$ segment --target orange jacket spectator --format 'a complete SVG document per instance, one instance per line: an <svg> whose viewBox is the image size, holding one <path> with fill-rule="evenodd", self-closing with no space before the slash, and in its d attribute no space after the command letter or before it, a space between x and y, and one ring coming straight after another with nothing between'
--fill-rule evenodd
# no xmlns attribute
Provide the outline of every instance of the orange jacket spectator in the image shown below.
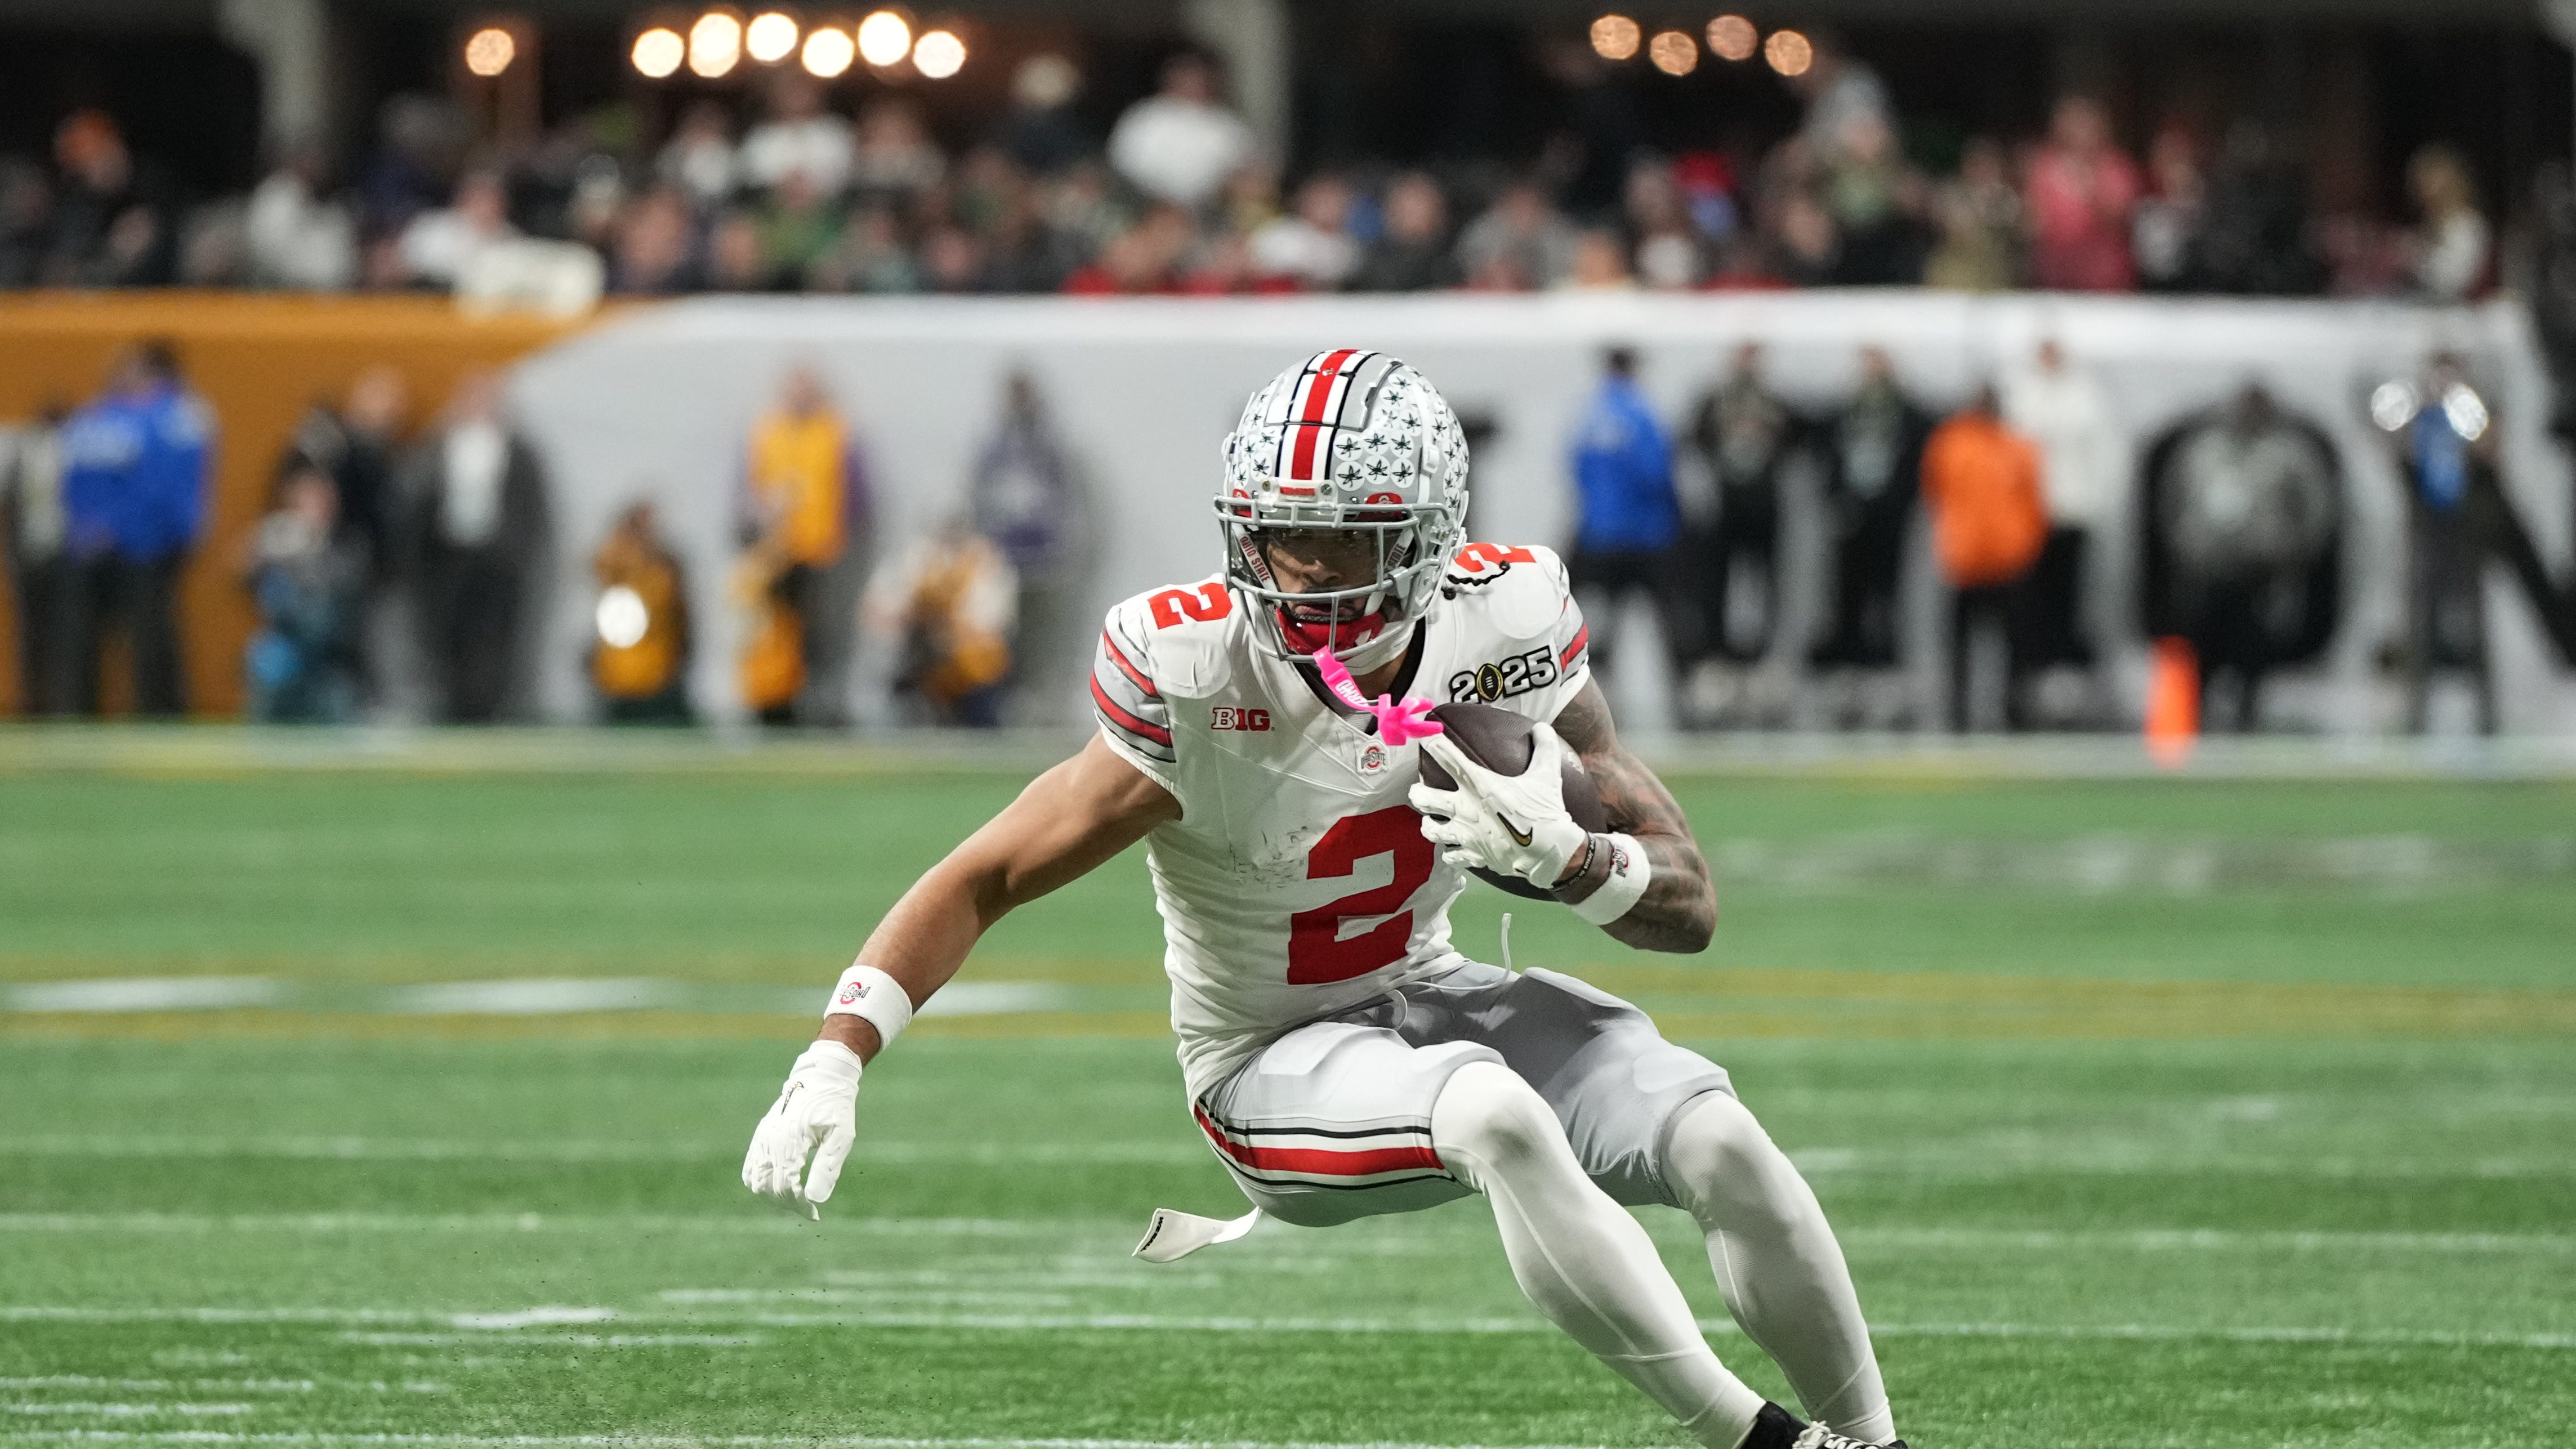
<svg viewBox="0 0 2576 1449"><path fill-rule="evenodd" d="M1932 518L1937 552L1944 575L1955 588L1972 588L2007 583L2022 576L2038 558L2050 530L2037 448L2004 426L1994 413L1990 388L1977 404L1945 421L1928 439L1922 465L1922 490Z"/></svg>

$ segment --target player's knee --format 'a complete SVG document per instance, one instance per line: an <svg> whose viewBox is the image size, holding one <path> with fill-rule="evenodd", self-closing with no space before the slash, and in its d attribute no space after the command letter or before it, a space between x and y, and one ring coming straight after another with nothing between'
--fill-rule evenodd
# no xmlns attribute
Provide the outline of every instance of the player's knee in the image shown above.
<svg viewBox="0 0 2576 1449"><path fill-rule="evenodd" d="M1478 1060L1455 1070L1433 1106L1432 1121L1434 1147L1447 1167L1470 1185L1483 1190L1486 1173L1504 1173L1569 1155L1562 1128L1540 1094L1521 1077L1499 1063Z"/></svg>
<svg viewBox="0 0 2576 1449"><path fill-rule="evenodd" d="M1667 1136L1664 1167L1666 1181L1683 1207L1705 1222L1712 1216L1769 1200L1772 1180L1781 1172L1795 1172L1750 1111L1731 1093L1710 1091L1682 1105Z"/></svg>

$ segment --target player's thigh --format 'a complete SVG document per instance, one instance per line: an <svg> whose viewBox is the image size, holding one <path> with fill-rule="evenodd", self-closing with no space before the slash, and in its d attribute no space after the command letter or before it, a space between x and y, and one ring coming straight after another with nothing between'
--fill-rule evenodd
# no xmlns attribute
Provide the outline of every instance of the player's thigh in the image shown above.
<svg viewBox="0 0 2576 1449"><path fill-rule="evenodd" d="M1664 1175L1666 1134L1683 1105L1706 1092L1732 1092L1727 1072L1701 1054L1665 1040L1642 1009L1578 979L1539 968L1515 975L1493 967L1473 964L1429 984L1404 990L1408 1010L1398 1029L1419 1044L1474 1044L1490 1048L1549 1103L1585 1171L1614 1199L1628 1205L1677 1204Z"/></svg>
<svg viewBox="0 0 2576 1449"><path fill-rule="evenodd" d="M1453 1072L1470 1061L1500 1061L1495 1050L1469 1041L1417 1046L1385 1027L1325 1021L1288 1032L1202 1097L1195 1110L1198 1125L1249 1199L1270 1215L1303 1226L1328 1226L1362 1217L1417 1210L1466 1195L1471 1191L1443 1167L1432 1145L1431 1108Z"/></svg>

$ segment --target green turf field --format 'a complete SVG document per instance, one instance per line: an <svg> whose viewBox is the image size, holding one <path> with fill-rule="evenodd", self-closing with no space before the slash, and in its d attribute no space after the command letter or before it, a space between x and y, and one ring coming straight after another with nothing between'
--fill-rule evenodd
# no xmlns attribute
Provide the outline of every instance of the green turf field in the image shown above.
<svg viewBox="0 0 2576 1449"><path fill-rule="evenodd" d="M1477 1203L1321 1233L1280 1227L1162 1268L1126 1256L1154 1205L1231 1215L1240 1202L1188 1125L1160 1016L1156 927L1137 854L1002 925L965 974L952 1014L928 1017L867 1077L854 1170L819 1226L753 1202L735 1181L741 1146L852 946L913 873L1010 795L1017 778L927 764L828 762L624 773L0 770L0 1442L559 1444L622 1437L975 1444L1681 1445L1650 1405L1544 1326L1519 1298ZM1621 989L1725 1064L1842 1228L1906 1433L1917 1446L2538 1445L2576 1439L2576 786L2543 782L2020 781L1902 770L1679 781L1723 884L1719 945L1699 960L1637 958L1549 907L1516 910L1514 953ZM1646 1214L1726 1360L1776 1395L1777 1374L1733 1331L1679 1214ZM1475 891L1457 915L1461 944L1489 953L1503 898Z"/></svg>

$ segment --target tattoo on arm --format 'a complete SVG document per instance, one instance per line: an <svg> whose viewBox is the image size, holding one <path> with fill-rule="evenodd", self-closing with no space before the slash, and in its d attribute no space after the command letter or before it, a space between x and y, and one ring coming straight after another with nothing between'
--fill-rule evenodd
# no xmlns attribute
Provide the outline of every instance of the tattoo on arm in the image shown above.
<svg viewBox="0 0 2576 1449"><path fill-rule="evenodd" d="M1646 892L1626 914L1604 928L1611 937L1639 949L1687 953L1704 950L1713 934L1717 906L1710 872L1677 802L1653 772L1620 744L1605 698L1596 683L1589 681L1556 718L1553 726L1580 758L1605 806L1611 830L1636 837L1651 862L1652 874ZM1608 851L1595 850L1585 870L1558 890L1559 898L1572 903L1588 896L1608 878Z"/></svg>

